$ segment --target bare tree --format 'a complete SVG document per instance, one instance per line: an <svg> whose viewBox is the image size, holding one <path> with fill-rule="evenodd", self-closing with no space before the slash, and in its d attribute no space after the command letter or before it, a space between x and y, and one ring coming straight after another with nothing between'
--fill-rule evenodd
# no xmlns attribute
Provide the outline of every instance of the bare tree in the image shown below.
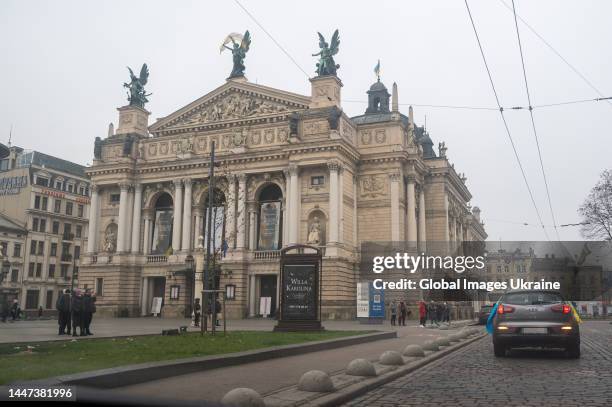
<svg viewBox="0 0 612 407"><path fill-rule="evenodd" d="M581 233L587 238L612 241L612 170L605 170L601 175L600 179L591 191L585 201L578 210L579 214L583 217Z"/></svg>

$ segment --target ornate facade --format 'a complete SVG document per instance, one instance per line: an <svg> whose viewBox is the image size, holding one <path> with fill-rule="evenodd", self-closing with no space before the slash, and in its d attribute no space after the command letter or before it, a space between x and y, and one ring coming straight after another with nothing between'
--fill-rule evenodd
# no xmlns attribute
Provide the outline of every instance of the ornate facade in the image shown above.
<svg viewBox="0 0 612 407"><path fill-rule="evenodd" d="M130 316L150 314L152 297L163 297L163 315L189 315L193 297L202 288L203 251L207 213L211 212L217 287L234 297L226 301L229 317L238 318L260 315L260 297L271 297L271 314L278 306L279 248L301 242L324 247L322 309L324 318L343 319L354 318L360 242L368 241L407 241L424 250L428 241L457 242L487 238L477 208L469 208L470 194L464 180L449 162L444 144L436 155L427 131L398 110L396 86L391 96L381 82L376 82L368 91L369 104L366 114L350 118L341 110L341 82L335 75L312 78L311 96L299 95L247 82L244 77L232 78L205 96L148 126L149 112L135 105L119 108L119 129L96 141L96 158L88 173L92 180L91 213L87 252L79 281L80 285L101 286L97 312ZM208 177L211 147L214 141L217 160L214 199L209 205ZM194 257L196 273L187 265Z"/></svg>

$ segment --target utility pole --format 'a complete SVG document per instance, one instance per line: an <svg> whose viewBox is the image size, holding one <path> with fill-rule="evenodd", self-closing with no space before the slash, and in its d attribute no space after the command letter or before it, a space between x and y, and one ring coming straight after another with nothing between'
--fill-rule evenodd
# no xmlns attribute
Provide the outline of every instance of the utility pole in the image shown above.
<svg viewBox="0 0 612 407"><path fill-rule="evenodd" d="M215 142L212 140L211 147L211 151L209 169L209 187L208 196L206 234L207 236L205 265L203 279L204 291L202 297L203 301L202 308L201 334L202 336L207 329L207 323L209 286L211 245L212 213L212 209L214 194L214 184L215 148ZM213 327L215 323L214 316L214 301L211 301L211 310L213 314L212 321Z"/></svg>

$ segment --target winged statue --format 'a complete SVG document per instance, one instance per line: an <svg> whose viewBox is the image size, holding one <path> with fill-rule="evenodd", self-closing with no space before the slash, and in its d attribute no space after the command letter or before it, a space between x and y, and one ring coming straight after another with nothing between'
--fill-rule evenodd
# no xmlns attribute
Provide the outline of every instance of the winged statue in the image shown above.
<svg viewBox="0 0 612 407"><path fill-rule="evenodd" d="M220 52L226 49L232 52L233 60L233 68L229 77L231 78L244 76L245 67L244 65L244 61L246 54L249 50L251 42L251 37L248 29L243 35L238 33L230 33L225 39L221 45ZM232 46L228 46L231 42Z"/></svg>
<svg viewBox="0 0 612 407"><path fill-rule="evenodd" d="M144 87L148 83L149 71L146 62L142 67L140 71L140 76L136 77L134 73L130 67L127 67L129 71L130 75L130 83L124 83L123 86L129 90L128 95L128 100L131 106L137 106L143 108L148 101L147 97L151 95L146 93Z"/></svg>
<svg viewBox="0 0 612 407"><path fill-rule="evenodd" d="M318 31L320 51L312 56L320 56L319 62L316 65L316 71L318 76L331 75L336 75L336 72L340 65L336 64L333 57L338 53L340 41L338 28L332 35L331 44L328 44L322 34Z"/></svg>

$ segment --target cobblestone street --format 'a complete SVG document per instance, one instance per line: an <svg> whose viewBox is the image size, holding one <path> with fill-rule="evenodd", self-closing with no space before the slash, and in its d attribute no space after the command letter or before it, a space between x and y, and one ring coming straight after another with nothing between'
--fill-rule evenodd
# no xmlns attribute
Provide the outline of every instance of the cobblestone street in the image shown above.
<svg viewBox="0 0 612 407"><path fill-rule="evenodd" d="M561 351L515 350L506 358L496 358L493 354L491 337L488 336L421 369L378 388L351 402L347 405L376 407L391 406L495 406L547 406L552 405L575 406L612 406L612 325L607 321L588 322L581 324L582 356L579 360L568 359Z"/></svg>

